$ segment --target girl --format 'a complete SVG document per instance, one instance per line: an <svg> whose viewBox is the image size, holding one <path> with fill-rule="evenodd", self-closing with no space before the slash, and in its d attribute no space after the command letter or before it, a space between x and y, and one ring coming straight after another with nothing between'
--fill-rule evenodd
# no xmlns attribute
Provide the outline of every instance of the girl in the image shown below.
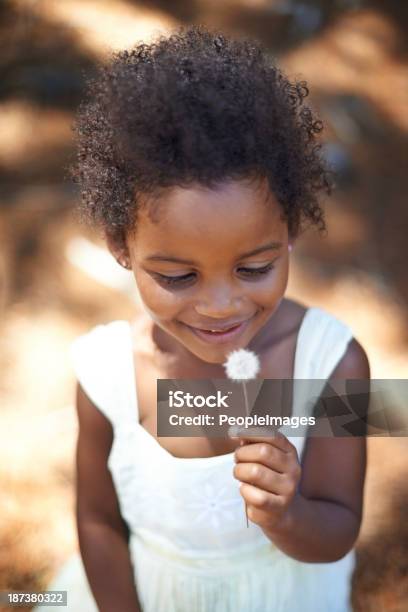
<svg viewBox="0 0 408 612"><path fill-rule="evenodd" d="M331 180L316 139L323 126L303 101L309 92L304 82L291 83L256 43L231 39L195 25L115 55L89 84L87 100L81 105L76 125L80 155L73 173L82 190L81 217L102 229L111 253L135 278L142 306L133 323L121 320L98 326L75 340L71 353L77 377L77 407L80 425L77 452L77 521L81 554L64 571L52 588L67 588L69 610L119 612L345 612L350 610L350 581L354 565L354 548L361 522L366 458L365 438L285 437L180 438L156 437L156 379L226 378L224 363L230 350L247 347L261 358L260 378L369 379L367 355L347 325L319 307L308 307L286 297L290 250L307 221L325 230L324 216L317 199L321 190L330 192ZM301 397L293 396L292 414L306 414ZM243 500L247 506L250 529L246 528Z"/></svg>

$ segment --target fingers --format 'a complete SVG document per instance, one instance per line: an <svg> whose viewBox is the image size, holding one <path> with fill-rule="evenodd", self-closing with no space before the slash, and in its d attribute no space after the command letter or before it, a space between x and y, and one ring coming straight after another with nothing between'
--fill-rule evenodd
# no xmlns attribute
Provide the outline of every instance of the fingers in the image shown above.
<svg viewBox="0 0 408 612"><path fill-rule="evenodd" d="M261 437L267 437L271 438L278 434L282 435L277 428L273 426L265 427L258 426L246 427L233 425L228 428L228 436L233 438L236 437L244 437L246 436L251 438L256 436Z"/></svg>
<svg viewBox="0 0 408 612"><path fill-rule="evenodd" d="M275 458L283 467L285 464L283 455L288 455L290 459L297 458L297 448L282 434L279 431L275 437L258 437L251 436L247 437L241 436L235 438L240 441L240 445L237 449L235 455L237 461L253 461L257 453L261 462L267 465Z"/></svg>
<svg viewBox="0 0 408 612"><path fill-rule="evenodd" d="M267 496L259 494L257 488L247 484L241 485L241 494L246 504L248 519L262 527L273 527L281 518L285 510L283 501L281 497L269 493Z"/></svg>
<svg viewBox="0 0 408 612"><path fill-rule="evenodd" d="M284 506L284 499L280 496L276 494L262 490L255 486L245 483L240 486L240 493L248 505L248 513L251 507L263 512L269 513L282 510Z"/></svg>
<svg viewBox="0 0 408 612"><path fill-rule="evenodd" d="M246 443L266 442L278 448L285 452L290 452L294 447L283 433L277 430L272 431L272 430L265 428L248 428L246 429L238 429L234 431L234 435L228 435L232 439L237 439L242 440Z"/></svg>
<svg viewBox="0 0 408 612"><path fill-rule="evenodd" d="M246 444L235 449L234 458L236 463L242 462L259 463L280 473L284 473L288 468L291 462L291 455L272 445L266 442L258 442L260 443Z"/></svg>
<svg viewBox="0 0 408 612"><path fill-rule="evenodd" d="M234 466L233 473L234 478L249 485L257 487L267 493L271 493L277 495L292 495L292 479L288 478L287 474L281 474L270 469L258 463L239 463Z"/></svg>

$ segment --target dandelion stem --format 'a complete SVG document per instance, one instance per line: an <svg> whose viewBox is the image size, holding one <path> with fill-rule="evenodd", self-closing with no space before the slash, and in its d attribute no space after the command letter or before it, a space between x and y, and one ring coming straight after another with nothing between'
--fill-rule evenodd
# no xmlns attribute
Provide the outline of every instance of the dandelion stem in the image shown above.
<svg viewBox="0 0 408 612"><path fill-rule="evenodd" d="M245 405L246 415L249 416L249 407L247 391L246 386L246 382L242 381L243 390L244 394ZM249 527L249 523L247 505L246 500L245 502L245 508L246 522L247 528Z"/></svg>
<svg viewBox="0 0 408 612"><path fill-rule="evenodd" d="M248 397L247 393L246 384L247 383L243 382L242 383L244 394L245 404L246 414L248 417L249 413Z"/></svg>

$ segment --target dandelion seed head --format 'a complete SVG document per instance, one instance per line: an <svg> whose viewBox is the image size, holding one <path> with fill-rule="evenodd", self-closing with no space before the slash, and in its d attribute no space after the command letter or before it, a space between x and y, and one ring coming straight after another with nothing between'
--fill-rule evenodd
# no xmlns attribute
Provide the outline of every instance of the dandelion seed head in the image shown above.
<svg viewBox="0 0 408 612"><path fill-rule="evenodd" d="M254 352L247 349L239 349L232 352L227 357L227 361L223 364L226 371L227 377L233 380L250 380L256 377L260 369L260 362L258 357Z"/></svg>

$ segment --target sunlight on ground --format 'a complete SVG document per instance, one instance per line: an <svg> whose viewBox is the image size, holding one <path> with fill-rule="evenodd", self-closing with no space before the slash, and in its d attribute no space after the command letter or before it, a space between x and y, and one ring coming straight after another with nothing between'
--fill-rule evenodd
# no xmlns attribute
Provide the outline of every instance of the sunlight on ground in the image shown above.
<svg viewBox="0 0 408 612"><path fill-rule="evenodd" d="M396 56L394 47L397 37L395 28L384 16L377 13L372 9L366 9L343 15L320 36L300 46L283 58L282 65L291 74L300 74L324 92L335 94L350 93L363 96L393 124L404 131L408 130L408 95L406 63L405 58Z"/></svg>
<svg viewBox="0 0 408 612"><path fill-rule="evenodd" d="M98 54L104 54L111 49L118 50L132 46L141 40L148 40L150 36L174 26L175 22L167 15L153 10L149 11L146 7L140 8L134 5L116 0L103 2L103 10L101 10L101 2L94 0L40 0L34 6L35 10L46 15L51 22L62 23L71 28L80 39L82 44L91 51Z"/></svg>
<svg viewBox="0 0 408 612"><path fill-rule="evenodd" d="M72 140L72 134L70 129L71 113L49 109L41 110L26 102L18 100L12 100L0 105L0 163L4 171L12 170L18 166L27 165L36 165L38 156L46 150L53 150L54 157L59 148Z"/></svg>

